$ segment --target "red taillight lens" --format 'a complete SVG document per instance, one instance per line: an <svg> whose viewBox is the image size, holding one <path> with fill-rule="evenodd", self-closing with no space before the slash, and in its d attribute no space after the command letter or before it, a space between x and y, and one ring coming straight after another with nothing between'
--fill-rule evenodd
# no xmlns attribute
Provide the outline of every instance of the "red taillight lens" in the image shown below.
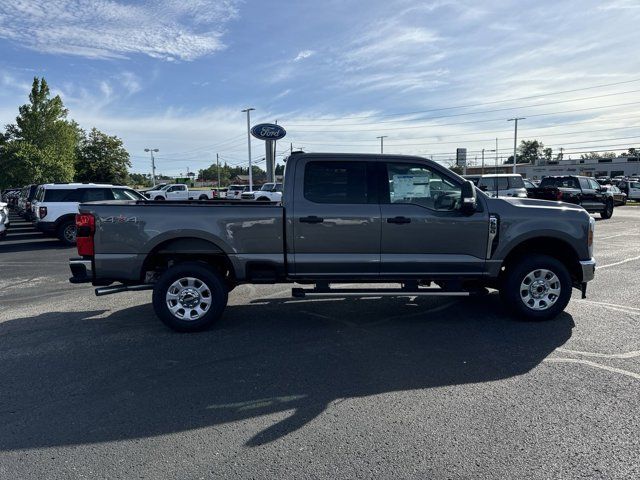
<svg viewBox="0 0 640 480"><path fill-rule="evenodd" d="M77 251L80 256L90 256L94 255L94 241L93 237L95 232L95 218L89 214L76 214L76 226L77 230L76 235Z"/></svg>
<svg viewBox="0 0 640 480"><path fill-rule="evenodd" d="M561 201L562 199L562 191L559 191L556 193L556 197L558 201Z"/></svg>
<svg viewBox="0 0 640 480"><path fill-rule="evenodd" d="M47 207L39 207L39 218L42 219L46 217L47 215Z"/></svg>

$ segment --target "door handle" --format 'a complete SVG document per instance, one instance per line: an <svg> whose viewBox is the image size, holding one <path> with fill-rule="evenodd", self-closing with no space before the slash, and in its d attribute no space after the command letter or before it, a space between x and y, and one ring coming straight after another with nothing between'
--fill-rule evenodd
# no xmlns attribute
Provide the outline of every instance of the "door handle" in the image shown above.
<svg viewBox="0 0 640 480"><path fill-rule="evenodd" d="M398 224L407 224L411 222L411 219L403 216L395 216L397 217L389 218L387 219L387 223Z"/></svg>
<svg viewBox="0 0 640 480"><path fill-rule="evenodd" d="M307 223L314 224L321 223L325 220L323 218L315 216L310 216L306 217L300 217L299 221L302 223Z"/></svg>

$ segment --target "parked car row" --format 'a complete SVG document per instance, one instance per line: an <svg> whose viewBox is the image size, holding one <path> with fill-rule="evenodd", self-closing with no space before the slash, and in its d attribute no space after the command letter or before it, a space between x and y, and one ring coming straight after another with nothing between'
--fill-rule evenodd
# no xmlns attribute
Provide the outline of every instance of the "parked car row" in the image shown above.
<svg viewBox="0 0 640 480"><path fill-rule="evenodd" d="M40 185L30 185L19 190L18 195L7 193L14 200L9 204L15 212L26 220L31 221L36 229L47 235L56 236L66 245L76 245L76 227L75 218L80 203L109 200L146 200L146 198L131 188L122 186L107 184L79 183L52 183ZM8 221L8 209L7 209L6 217Z"/></svg>
<svg viewBox="0 0 640 480"><path fill-rule="evenodd" d="M629 194L624 192L620 187L611 184L603 185L593 178L584 176L569 175L557 176L548 176L537 182L525 179L520 174L492 174L488 175L466 177L492 198L503 197L526 197L544 200L559 201L580 205L590 213L600 213L601 217L606 219L612 217L614 206L625 205ZM640 183L632 180L625 180L627 189L636 195L634 188L640 187ZM638 189L638 198L640 198L640 189Z"/></svg>

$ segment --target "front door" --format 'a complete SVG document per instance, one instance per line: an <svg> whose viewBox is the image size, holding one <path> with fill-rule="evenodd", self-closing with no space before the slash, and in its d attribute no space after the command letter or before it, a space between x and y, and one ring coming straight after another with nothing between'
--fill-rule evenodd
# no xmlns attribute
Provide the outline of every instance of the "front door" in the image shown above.
<svg viewBox="0 0 640 480"><path fill-rule="evenodd" d="M476 213L469 215L460 212L461 198L461 185L458 179L449 176L424 164L411 162L396 161L380 165L382 178L380 195L381 207L381 276L398 277L417 275L460 274L476 274L484 271L488 238L488 214L485 208L480 208Z"/></svg>
<svg viewBox="0 0 640 480"><path fill-rule="evenodd" d="M290 275L299 277L312 276L316 278L324 276L328 278L378 277L380 264L380 211L371 164L362 160L334 160L314 161L310 159L296 164L295 183L303 186L301 195L296 193L290 227L293 231L294 262L290 267Z"/></svg>
<svg viewBox="0 0 640 480"><path fill-rule="evenodd" d="M186 185L174 185L167 190L167 200L188 200L188 191Z"/></svg>

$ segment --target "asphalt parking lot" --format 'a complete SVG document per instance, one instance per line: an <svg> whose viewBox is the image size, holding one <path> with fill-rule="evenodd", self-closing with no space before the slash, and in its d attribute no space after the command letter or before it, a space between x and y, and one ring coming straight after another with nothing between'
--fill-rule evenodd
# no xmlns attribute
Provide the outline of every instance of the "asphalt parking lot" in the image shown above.
<svg viewBox="0 0 640 480"><path fill-rule="evenodd" d="M0 479L151 478L321 478L640 478L640 207L619 207L611 220L597 221L595 255L600 267L584 301L576 290L566 313L554 321L537 323L515 321L507 315L495 294L476 299L402 298L292 300L289 286L242 286L233 291L223 320L211 332L183 335L167 330L154 316L148 291L95 298L90 287L69 285L67 259L75 253L14 219L9 235L0 245Z"/></svg>

